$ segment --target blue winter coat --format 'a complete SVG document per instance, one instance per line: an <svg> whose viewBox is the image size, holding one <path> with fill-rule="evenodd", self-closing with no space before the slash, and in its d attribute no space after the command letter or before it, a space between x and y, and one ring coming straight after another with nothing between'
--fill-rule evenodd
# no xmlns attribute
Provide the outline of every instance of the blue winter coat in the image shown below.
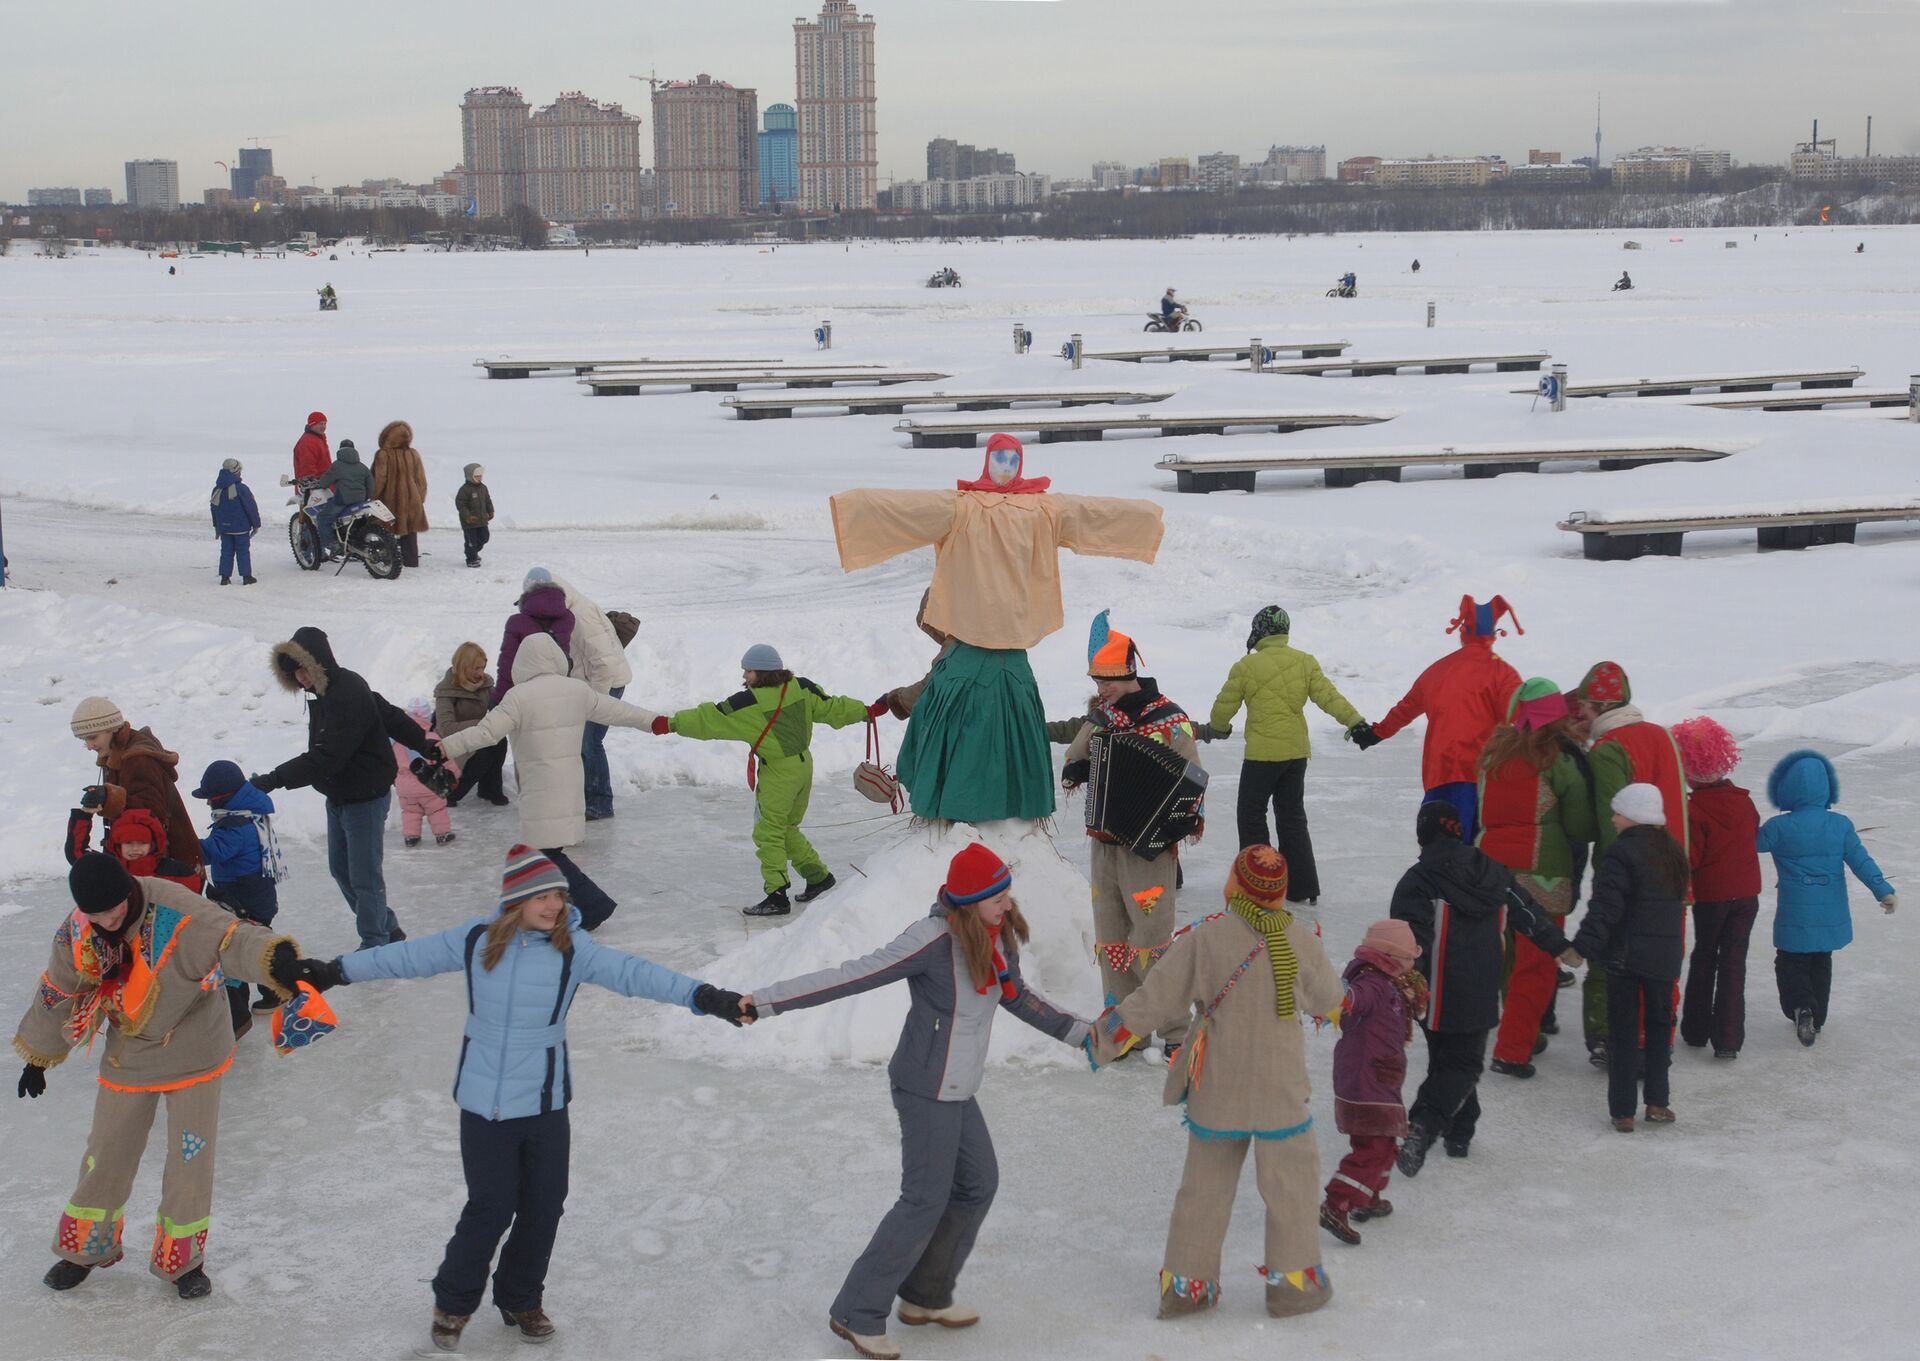
<svg viewBox="0 0 1920 1361"><path fill-rule="evenodd" d="M339 959L349 983L385 978L415 978L464 970L468 1008L453 1094L460 1108L492 1121L539 1115L567 1105L572 1095L565 1020L579 985L590 982L623 995L692 1007L698 981L633 955L596 944L581 927L579 910L568 908L572 947L564 956L544 933L522 930L491 972L483 966L482 953L489 919L475 919L445 932L351 953Z"/></svg>
<svg viewBox="0 0 1920 1361"><path fill-rule="evenodd" d="M261 839L255 823L251 818L235 814L271 815L275 810L271 799L251 784L244 783L217 811L208 835L200 840L205 866L212 882L223 883L260 873L262 868Z"/></svg>
<svg viewBox="0 0 1920 1361"><path fill-rule="evenodd" d="M1759 827L1757 849L1773 854L1778 880L1778 899L1774 930L1775 948L1800 953L1829 952L1844 948L1853 938L1843 867L1851 870L1878 900L1895 892L1865 849L1850 819L1830 810L1838 797L1838 780L1833 765L1823 754L1801 749L1782 757L1768 777L1768 796L1775 807L1784 810Z"/></svg>
<svg viewBox="0 0 1920 1361"><path fill-rule="evenodd" d="M253 494L238 474L222 468L210 498L210 508L213 527L218 534L246 534L261 527L261 520Z"/></svg>

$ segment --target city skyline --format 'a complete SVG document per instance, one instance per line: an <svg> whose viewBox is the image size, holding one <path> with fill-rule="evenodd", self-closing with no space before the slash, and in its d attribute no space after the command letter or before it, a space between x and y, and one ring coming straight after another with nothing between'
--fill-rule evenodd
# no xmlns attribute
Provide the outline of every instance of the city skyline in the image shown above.
<svg viewBox="0 0 1920 1361"><path fill-rule="evenodd" d="M1255 6L1243 0L1025 0L868 0L859 8L878 22L879 183L920 179L934 137L1015 149L1023 170L1081 179L1098 159L1139 164L1221 150L1253 159L1271 142L1325 143L1330 163L1353 155L1500 154L1519 160L1530 145L1581 155L1591 148L1594 95L1605 94L1607 152L1645 145L1726 146L1740 162L1779 164L1817 117L1845 154L1859 154L1872 113L1875 151L1920 153L1920 121L1897 56L1920 38L1920 2L1866 0L1819 15L1781 0L1350 0ZM299 15L263 14L230 28L179 21L213 5L188 2L166 17L136 14L102 27L80 12L32 8L13 18L0 73L18 104L36 110L36 136L0 150L0 198L23 203L30 187L117 184L127 160L175 159L183 201L228 182L218 166L258 135L289 183L339 184L385 175L426 182L459 159L458 124L448 116L468 87L495 83L545 91L572 90L646 114L636 75L713 71L775 103L795 101L793 22L819 10L819 0L747 0L645 14L602 0L580 0L563 32L510 23L522 6L476 0L451 27L442 15L349 2L332 10L331 60L304 76L298 66L258 60L282 38L295 51L313 35ZM379 44L357 45L353 26L361 16ZM74 53L75 70L47 60L47 53ZM77 80L79 62L110 79Z"/></svg>

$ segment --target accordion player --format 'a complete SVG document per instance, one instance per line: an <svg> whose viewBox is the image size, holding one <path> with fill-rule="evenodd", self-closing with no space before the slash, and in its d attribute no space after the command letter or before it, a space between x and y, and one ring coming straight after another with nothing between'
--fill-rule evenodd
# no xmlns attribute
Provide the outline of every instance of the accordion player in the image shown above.
<svg viewBox="0 0 1920 1361"><path fill-rule="evenodd" d="M1086 825L1091 833L1122 845L1149 862L1198 828L1208 776L1204 769L1163 742L1129 732L1103 728L1091 734L1085 807Z"/></svg>

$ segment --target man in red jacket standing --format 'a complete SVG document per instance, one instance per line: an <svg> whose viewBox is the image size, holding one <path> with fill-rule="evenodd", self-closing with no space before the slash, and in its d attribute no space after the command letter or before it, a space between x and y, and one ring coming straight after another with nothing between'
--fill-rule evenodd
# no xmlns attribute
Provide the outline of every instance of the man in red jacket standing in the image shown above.
<svg viewBox="0 0 1920 1361"><path fill-rule="evenodd" d="M1524 633L1509 604L1500 595L1480 605L1470 595L1462 597L1459 613L1446 631L1460 633L1460 648L1425 669L1407 693L1377 724L1359 726L1350 736L1362 750L1390 738L1423 713L1429 718L1422 759L1423 802L1442 800L1457 808L1464 841L1473 845L1478 833L1478 762L1490 734L1506 715L1509 701L1522 682L1517 671L1492 651L1493 638L1506 634L1497 624L1502 615L1514 618L1516 632Z"/></svg>
<svg viewBox="0 0 1920 1361"><path fill-rule="evenodd" d="M322 476L333 461L326 437L327 419L323 412L316 411L309 414L305 428L293 449L294 479Z"/></svg>

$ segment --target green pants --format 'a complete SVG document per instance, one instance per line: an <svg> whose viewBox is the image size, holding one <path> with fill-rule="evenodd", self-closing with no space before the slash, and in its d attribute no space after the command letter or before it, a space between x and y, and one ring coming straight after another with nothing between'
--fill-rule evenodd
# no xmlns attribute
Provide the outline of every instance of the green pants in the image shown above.
<svg viewBox="0 0 1920 1361"><path fill-rule="evenodd" d="M757 814L753 837L766 891L770 893L790 885L787 866L790 861L807 885L827 877L828 869L800 828L810 801L813 771L810 753L776 758L760 762L757 778Z"/></svg>

